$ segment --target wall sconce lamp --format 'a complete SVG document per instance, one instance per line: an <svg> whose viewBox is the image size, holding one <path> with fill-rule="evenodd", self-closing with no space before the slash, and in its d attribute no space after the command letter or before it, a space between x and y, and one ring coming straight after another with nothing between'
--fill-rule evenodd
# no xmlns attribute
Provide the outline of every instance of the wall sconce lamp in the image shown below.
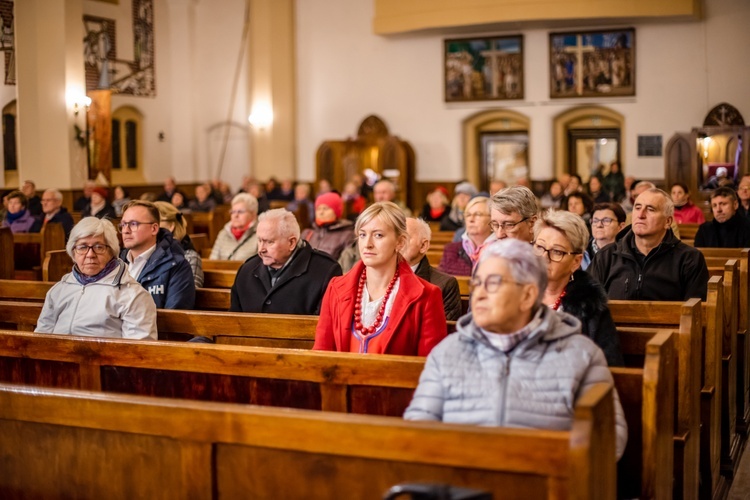
<svg viewBox="0 0 750 500"><path fill-rule="evenodd" d="M79 113L80 107L85 107L87 110L91 104L91 98L85 95L79 97L75 99L73 103L73 107L74 115L77 117Z"/></svg>
<svg viewBox="0 0 750 500"><path fill-rule="evenodd" d="M261 130L268 128L272 125L274 117L273 111L269 102L256 102L253 106L251 113L248 117L248 121L252 127Z"/></svg>

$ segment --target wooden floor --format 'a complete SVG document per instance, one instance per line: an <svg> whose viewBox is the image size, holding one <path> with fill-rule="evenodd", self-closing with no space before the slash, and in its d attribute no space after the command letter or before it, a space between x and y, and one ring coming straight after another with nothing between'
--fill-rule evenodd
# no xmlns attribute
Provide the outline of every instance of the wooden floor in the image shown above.
<svg viewBox="0 0 750 500"><path fill-rule="evenodd" d="M746 449L741 460L737 470L737 474L734 479L728 496L728 500L745 500L750 499L750 454L748 454Z"/></svg>

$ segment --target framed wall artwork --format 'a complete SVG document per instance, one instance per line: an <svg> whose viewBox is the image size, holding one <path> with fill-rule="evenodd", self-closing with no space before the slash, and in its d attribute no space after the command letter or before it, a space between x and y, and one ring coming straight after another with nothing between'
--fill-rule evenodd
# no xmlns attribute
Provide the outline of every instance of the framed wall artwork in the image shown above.
<svg viewBox="0 0 750 500"><path fill-rule="evenodd" d="M445 102L524 99L523 35L483 37L444 40L444 65L445 69L444 88Z"/></svg>
<svg viewBox="0 0 750 500"><path fill-rule="evenodd" d="M635 30L631 28L615 30L557 33L550 33L549 38L550 66L550 98L625 96L635 96Z"/></svg>

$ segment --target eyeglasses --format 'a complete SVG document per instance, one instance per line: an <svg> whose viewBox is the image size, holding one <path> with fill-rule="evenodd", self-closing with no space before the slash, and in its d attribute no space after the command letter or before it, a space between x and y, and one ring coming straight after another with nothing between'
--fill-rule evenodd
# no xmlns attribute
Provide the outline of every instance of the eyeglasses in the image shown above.
<svg viewBox="0 0 750 500"><path fill-rule="evenodd" d="M610 225L614 220L614 219L607 217L605 218L600 218L602 219L594 218L591 221L592 225L598 225L600 224L605 227Z"/></svg>
<svg viewBox="0 0 750 500"><path fill-rule="evenodd" d="M491 214L479 212L473 212L471 213L466 213L464 214L464 218L484 217L487 217Z"/></svg>
<svg viewBox="0 0 750 500"><path fill-rule="evenodd" d="M553 248L549 249L537 244L533 244L533 253L538 256L542 257L546 253L548 257L551 262L561 262L565 256L570 255L577 255L583 252L567 252Z"/></svg>
<svg viewBox="0 0 750 500"><path fill-rule="evenodd" d="M526 217L515 223L511 222L507 222L499 223L496 221L491 221L489 224L490 228L496 233L501 227L505 232L510 232L514 231L519 224L529 219Z"/></svg>
<svg viewBox="0 0 750 500"><path fill-rule="evenodd" d="M472 293L476 289L483 286L487 293L495 293L503 283L519 285L523 285L522 284L505 279L502 275L496 274L492 274L487 276L484 280L476 276L473 277L468 281L470 293Z"/></svg>
<svg viewBox="0 0 750 500"><path fill-rule="evenodd" d="M41 201L43 203L48 202L52 202L57 200L53 198L42 198Z"/></svg>
<svg viewBox="0 0 750 500"><path fill-rule="evenodd" d="M740 186L738 189L738 191L750 191L750 186Z"/></svg>
<svg viewBox="0 0 750 500"><path fill-rule="evenodd" d="M230 210L229 213L231 215L241 215L247 213L247 210L241 209L237 209L239 210Z"/></svg>
<svg viewBox="0 0 750 500"><path fill-rule="evenodd" d="M140 225L145 225L158 224L158 222L146 222L131 221L127 222L122 222L117 226L121 233L127 226L132 231L137 231Z"/></svg>
<svg viewBox="0 0 750 500"><path fill-rule="evenodd" d="M101 255L105 253L109 247L103 244L86 245L80 244L82 245L77 245L73 247L76 254L79 255L86 255L90 249L94 250L94 254Z"/></svg>

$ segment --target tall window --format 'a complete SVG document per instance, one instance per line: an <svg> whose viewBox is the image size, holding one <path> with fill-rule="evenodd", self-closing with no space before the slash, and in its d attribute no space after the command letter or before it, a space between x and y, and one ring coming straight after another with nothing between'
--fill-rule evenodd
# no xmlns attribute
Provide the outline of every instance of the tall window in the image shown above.
<svg viewBox="0 0 750 500"><path fill-rule="evenodd" d="M142 153L143 145L143 115L135 108L131 106L122 106L114 111L112 115L112 153L113 159L112 178L113 184L130 184L144 182Z"/></svg>

